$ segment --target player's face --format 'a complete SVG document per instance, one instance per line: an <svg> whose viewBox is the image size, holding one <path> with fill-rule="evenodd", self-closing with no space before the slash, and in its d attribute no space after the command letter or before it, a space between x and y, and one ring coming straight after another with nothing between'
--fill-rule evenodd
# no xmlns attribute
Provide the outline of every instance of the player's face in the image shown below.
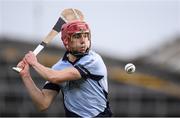
<svg viewBox="0 0 180 118"><path fill-rule="evenodd" d="M88 48L89 48L90 44L89 33L76 33L71 36L71 40L69 42L69 46L71 51L76 51L81 53L85 53Z"/></svg>

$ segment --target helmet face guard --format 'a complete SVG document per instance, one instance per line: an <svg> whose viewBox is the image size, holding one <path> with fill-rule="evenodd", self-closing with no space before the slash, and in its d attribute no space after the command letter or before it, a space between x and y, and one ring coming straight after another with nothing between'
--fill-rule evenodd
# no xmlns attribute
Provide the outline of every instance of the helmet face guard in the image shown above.
<svg viewBox="0 0 180 118"><path fill-rule="evenodd" d="M91 45L91 38L90 40L91 36L89 27L85 22L81 21L72 21L74 22L67 23L62 26L61 31L61 38L66 49L68 51L75 56L78 57L78 56L82 56L88 53L89 50ZM85 53L80 52L76 51L72 51L71 49L72 48L68 46L68 44L71 39L71 38L74 34L78 34L79 33L88 33L89 38L88 36L90 42L89 47L86 51Z"/></svg>

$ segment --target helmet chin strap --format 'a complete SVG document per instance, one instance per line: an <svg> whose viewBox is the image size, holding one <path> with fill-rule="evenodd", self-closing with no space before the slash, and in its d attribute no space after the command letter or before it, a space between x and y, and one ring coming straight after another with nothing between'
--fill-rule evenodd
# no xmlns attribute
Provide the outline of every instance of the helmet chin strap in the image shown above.
<svg viewBox="0 0 180 118"><path fill-rule="evenodd" d="M88 48L85 53L83 53L75 51L70 51L68 52L77 58L80 58L88 54L89 53L89 49L91 48Z"/></svg>

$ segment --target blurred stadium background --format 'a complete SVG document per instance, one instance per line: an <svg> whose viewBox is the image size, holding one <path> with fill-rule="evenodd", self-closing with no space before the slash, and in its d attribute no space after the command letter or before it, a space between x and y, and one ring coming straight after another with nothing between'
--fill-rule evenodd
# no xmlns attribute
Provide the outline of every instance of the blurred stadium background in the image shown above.
<svg viewBox="0 0 180 118"><path fill-rule="evenodd" d="M179 33L170 37L166 41L162 41L162 43L151 48L146 53L130 59L118 59L111 56L105 55L100 51L98 51L102 56L108 68L109 78L109 95L110 105L112 109L114 116L180 116L180 60L180 37ZM21 60L26 52L33 49L37 46L37 42L30 42L30 40L35 41L36 38L19 37L14 35L12 36L9 34L3 35L5 34L0 33L0 99L0 116L64 116L64 113L61 94L60 93L51 106L47 111L41 112L37 111L28 94L18 74L12 71L11 68L17 64L19 60ZM50 67L63 55L64 49L54 45L50 45L45 49L38 56L39 61L43 64ZM137 69L136 73L132 74L125 74L124 69L125 64L131 62L135 64ZM34 80L37 85L41 88L43 87L45 81L40 78L37 73L32 70L31 71ZM0 11L0 14L4 12L6 11ZM1 21L0 26L2 26L2 18Z"/></svg>

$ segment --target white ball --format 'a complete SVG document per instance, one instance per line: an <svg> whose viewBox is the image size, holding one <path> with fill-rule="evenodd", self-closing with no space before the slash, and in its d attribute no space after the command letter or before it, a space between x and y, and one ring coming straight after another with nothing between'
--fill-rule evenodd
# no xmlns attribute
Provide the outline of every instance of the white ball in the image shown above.
<svg viewBox="0 0 180 118"><path fill-rule="evenodd" d="M125 71L129 74L134 73L136 69L135 65L131 63L129 63L125 65Z"/></svg>

